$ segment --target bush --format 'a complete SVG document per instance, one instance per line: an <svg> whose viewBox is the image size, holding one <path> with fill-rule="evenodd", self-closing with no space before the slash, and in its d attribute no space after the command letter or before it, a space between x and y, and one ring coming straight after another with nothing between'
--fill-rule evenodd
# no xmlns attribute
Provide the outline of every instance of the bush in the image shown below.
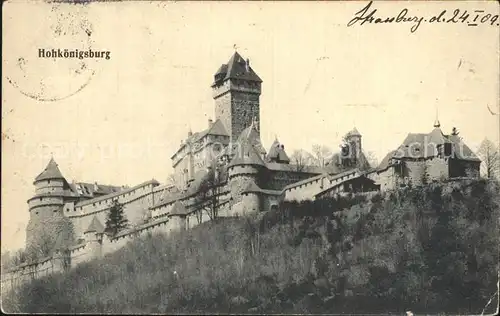
<svg viewBox="0 0 500 316"><path fill-rule="evenodd" d="M169 237L158 235L141 238L107 257L80 265L64 275L53 275L25 285L16 299L2 297L5 311L69 313L244 313L403 313L409 309L416 313L468 313L479 314L496 290L498 263L498 218L500 218L498 184L493 182L477 181L458 185L458 190L453 190L454 183L436 184L395 193L387 198L377 195L368 200L357 197L315 201L286 203L281 210L266 213L263 217L227 219L204 223L189 231ZM495 300L485 312L494 311Z"/></svg>

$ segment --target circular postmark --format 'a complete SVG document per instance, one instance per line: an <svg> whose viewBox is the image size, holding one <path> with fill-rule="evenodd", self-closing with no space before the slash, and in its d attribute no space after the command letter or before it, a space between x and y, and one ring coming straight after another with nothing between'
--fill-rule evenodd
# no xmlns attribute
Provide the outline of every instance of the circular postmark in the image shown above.
<svg viewBox="0 0 500 316"><path fill-rule="evenodd" d="M39 101L56 101L68 98L76 94L87 86L96 72L98 64L100 58L91 58L88 53L92 51L93 42L92 38L93 28L89 21L86 6L52 5L44 8L45 15L31 16L30 22L15 23L16 30L11 33L16 36L9 39L9 48L4 60L6 81L24 95Z"/></svg>

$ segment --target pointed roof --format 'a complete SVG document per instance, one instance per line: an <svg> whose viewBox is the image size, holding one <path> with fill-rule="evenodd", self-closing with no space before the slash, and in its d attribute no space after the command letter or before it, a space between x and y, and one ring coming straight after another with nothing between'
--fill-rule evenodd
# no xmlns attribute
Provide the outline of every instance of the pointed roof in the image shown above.
<svg viewBox="0 0 500 316"><path fill-rule="evenodd" d="M353 129L346 134L346 136L362 136L356 128L355 126Z"/></svg>
<svg viewBox="0 0 500 316"><path fill-rule="evenodd" d="M266 151L262 145L261 139L260 138L260 134L256 127L255 121L252 121L251 125L243 130L239 136L237 142L238 143L242 143L247 142L254 146L259 153L265 156L266 152Z"/></svg>
<svg viewBox="0 0 500 316"><path fill-rule="evenodd" d="M238 52L235 52L230 59L227 64L221 65L215 74L215 81L217 82L224 81L228 79L241 79L245 80L258 82L262 82L261 78L256 74L249 64L249 59L245 60Z"/></svg>
<svg viewBox="0 0 500 316"><path fill-rule="evenodd" d="M45 169L35 178L35 182L44 180L55 179L65 179L62 174L58 167L58 166L53 157L52 157L49 162Z"/></svg>
<svg viewBox="0 0 500 316"><path fill-rule="evenodd" d="M269 150L269 154L267 156L268 159L272 161L283 162L289 163L291 161L290 160L284 149L283 145L279 143L278 139L276 137L275 139Z"/></svg>
<svg viewBox="0 0 500 316"><path fill-rule="evenodd" d="M206 135L230 136L229 135L220 119L217 119L208 130Z"/></svg>
<svg viewBox="0 0 500 316"><path fill-rule="evenodd" d="M86 230L85 229L84 233L92 232L99 233L103 233L104 231L104 227L101 223L96 216L94 216L90 224Z"/></svg>
<svg viewBox="0 0 500 316"><path fill-rule="evenodd" d="M240 145L236 154L229 164L229 166L242 165L254 165L265 166L265 164L257 150L253 145L248 142L244 141Z"/></svg>

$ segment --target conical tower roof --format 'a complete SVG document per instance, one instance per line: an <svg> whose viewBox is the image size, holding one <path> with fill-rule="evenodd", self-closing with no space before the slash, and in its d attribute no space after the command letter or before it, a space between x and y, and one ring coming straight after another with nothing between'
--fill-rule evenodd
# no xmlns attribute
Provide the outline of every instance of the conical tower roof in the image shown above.
<svg viewBox="0 0 500 316"><path fill-rule="evenodd" d="M270 160L276 160L282 162L290 162L290 160L284 149L284 147L280 143L276 137L274 141L269 150L269 155L268 153L267 158Z"/></svg>
<svg viewBox="0 0 500 316"><path fill-rule="evenodd" d="M247 141L243 141L239 146L235 156L229 164L229 166L242 165L252 165L265 166L265 164L257 150L252 144Z"/></svg>
<svg viewBox="0 0 500 316"><path fill-rule="evenodd" d="M42 173L41 173L35 178L35 182L44 180L55 179L65 179L59 169L57 164L53 158L51 158L48 164Z"/></svg>
<svg viewBox="0 0 500 316"><path fill-rule="evenodd" d="M89 226L85 231L84 233L93 232L99 233L103 233L104 231L104 227L101 223L97 218L98 217L94 216Z"/></svg>
<svg viewBox="0 0 500 316"><path fill-rule="evenodd" d="M351 131L348 132L346 136L361 136L361 135L357 129L356 128L355 126Z"/></svg>

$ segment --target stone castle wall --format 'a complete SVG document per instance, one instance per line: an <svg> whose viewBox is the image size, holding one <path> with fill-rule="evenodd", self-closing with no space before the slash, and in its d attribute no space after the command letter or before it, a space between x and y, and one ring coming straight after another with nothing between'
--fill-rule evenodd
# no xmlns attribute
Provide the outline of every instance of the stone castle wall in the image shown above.
<svg viewBox="0 0 500 316"><path fill-rule="evenodd" d="M106 217L114 199L117 199L119 203L123 205L125 217L128 219L130 225L135 225L143 223L149 216L149 207L153 206L154 196L158 199L161 195L161 191L155 191L155 183L146 183L121 192L81 202L73 206L69 204L65 206L64 214L73 222L75 238L82 238L84 231L90 224L95 215L103 225L106 221Z"/></svg>
<svg viewBox="0 0 500 316"><path fill-rule="evenodd" d="M393 190L397 188L399 176L396 173L394 168L390 167L386 169L385 170L373 172L369 174L368 173L368 178L373 180L376 183L380 185L380 190L383 191L388 191Z"/></svg>

